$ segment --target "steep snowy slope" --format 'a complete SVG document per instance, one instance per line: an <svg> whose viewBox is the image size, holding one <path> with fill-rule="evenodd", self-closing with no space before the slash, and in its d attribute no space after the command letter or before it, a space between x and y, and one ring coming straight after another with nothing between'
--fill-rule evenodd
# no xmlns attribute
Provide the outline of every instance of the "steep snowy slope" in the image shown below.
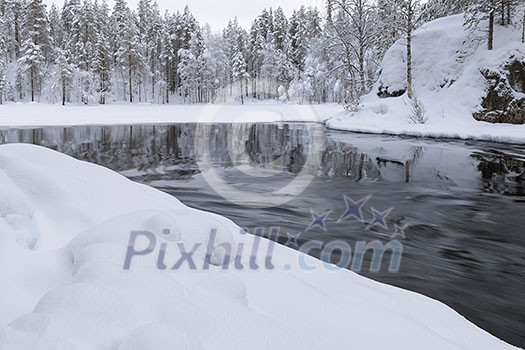
<svg viewBox="0 0 525 350"><path fill-rule="evenodd" d="M412 113L412 105L406 94L406 47L404 39L397 42L387 53L384 59L380 76L371 93L364 98L358 111L334 118L328 122L329 128L358 131L440 137L454 137L525 143L525 127L521 125L497 125L479 122L474 119L473 115L484 110L487 96L492 84L491 75L498 74L505 80L505 70L511 63L525 61L525 47L520 40L520 33L512 28L498 27L495 40L495 50L489 52L486 47L486 40L476 35L472 36L463 26L463 14L436 20L421 27L414 33L413 50L413 69L415 93L425 106L428 122L424 125L416 125L408 118ZM509 81L509 93L518 99L525 96L521 82Z"/></svg>

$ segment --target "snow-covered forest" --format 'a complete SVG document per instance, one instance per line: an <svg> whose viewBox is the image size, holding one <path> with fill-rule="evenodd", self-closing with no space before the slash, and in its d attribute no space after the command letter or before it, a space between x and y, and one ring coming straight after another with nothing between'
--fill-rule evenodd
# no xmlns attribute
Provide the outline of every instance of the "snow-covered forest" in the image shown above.
<svg viewBox="0 0 525 350"><path fill-rule="evenodd" d="M412 31L427 21L447 15L466 12L466 25L476 27L487 22L490 49L490 26L499 25L523 25L522 2L511 0L433 0L423 4L417 0L328 0L324 9L302 7L287 17L281 8L263 10L248 29L242 28L234 17L222 31L212 31L209 26L200 24L188 7L176 13L161 13L156 3L151 0L140 0L138 8L130 9L125 0L116 0L112 9L104 0L66 0L61 7L54 5L48 9L40 0L0 0L0 101L62 103L104 104L118 101L161 103L197 103L275 99L303 103L333 102L350 104L369 92L378 75L381 60L391 45L400 38L407 41L407 55L410 59L410 43ZM410 63L408 67L410 93Z"/></svg>

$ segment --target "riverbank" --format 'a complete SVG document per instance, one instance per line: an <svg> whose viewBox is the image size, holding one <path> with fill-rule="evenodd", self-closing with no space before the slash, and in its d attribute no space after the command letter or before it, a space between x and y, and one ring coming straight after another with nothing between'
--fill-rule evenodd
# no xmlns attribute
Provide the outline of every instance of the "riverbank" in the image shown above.
<svg viewBox="0 0 525 350"><path fill-rule="evenodd" d="M433 119L425 124L410 124L403 109L407 107L401 107L402 112L385 115L374 113L365 113L361 112L355 115L348 113L343 113L331 119L326 122L327 128L335 130L371 134L381 134L399 136L407 136L421 138L444 139L455 139L517 144L525 144L525 125L495 124L477 121L472 118L441 118ZM397 104L404 106L408 103L406 98L400 96L395 103L389 100L389 108ZM380 109L380 105L375 106Z"/></svg>
<svg viewBox="0 0 525 350"><path fill-rule="evenodd" d="M263 123L286 122L298 122L321 123L342 111L342 107L335 104L311 105L299 105L270 102L263 102L245 105L230 104L211 105L166 105L144 104L118 104L86 106L82 105L60 105L29 103L13 103L0 105L0 128L17 128L47 126L119 125L154 124L194 123L243 123L254 122Z"/></svg>
<svg viewBox="0 0 525 350"><path fill-rule="evenodd" d="M87 106L79 105L69 105L65 106L46 104L10 104L0 105L0 129L61 126L165 124L184 123L274 123L289 122L325 123L329 129L351 132L407 136L425 138L476 140L503 143L525 144L525 125L493 124L477 121L472 118L460 118L456 119L434 118L426 124L409 124L404 112L407 102L405 96L389 100L389 108L393 109L398 105L399 112L386 115L375 113L361 113L353 115L345 111L341 105L332 104L312 105L296 105L271 102L242 105L181 105L123 104ZM380 110L382 105L377 105L375 109Z"/></svg>

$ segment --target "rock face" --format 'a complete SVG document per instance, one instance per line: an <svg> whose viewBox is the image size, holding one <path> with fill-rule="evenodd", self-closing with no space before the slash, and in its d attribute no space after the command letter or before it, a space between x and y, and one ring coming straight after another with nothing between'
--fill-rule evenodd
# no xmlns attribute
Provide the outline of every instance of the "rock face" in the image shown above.
<svg viewBox="0 0 525 350"><path fill-rule="evenodd" d="M481 105L482 109L473 115L476 120L495 123L525 124L525 62L513 58L510 63L505 65L498 71L482 70L481 73L487 81L487 95L484 97Z"/></svg>
<svg viewBox="0 0 525 350"><path fill-rule="evenodd" d="M378 97L383 98L399 97L405 94L405 93L407 89L405 88L393 91L389 91L389 88L390 87L381 85L378 90L378 94L377 92Z"/></svg>

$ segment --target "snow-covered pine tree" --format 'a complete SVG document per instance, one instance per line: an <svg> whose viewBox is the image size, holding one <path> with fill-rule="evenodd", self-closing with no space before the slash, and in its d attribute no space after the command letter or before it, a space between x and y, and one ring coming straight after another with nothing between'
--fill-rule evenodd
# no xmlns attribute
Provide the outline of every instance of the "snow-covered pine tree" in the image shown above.
<svg viewBox="0 0 525 350"><path fill-rule="evenodd" d="M248 68L252 81L252 92L254 98L268 98L268 81L266 80L269 72L267 71L264 75L262 71L263 68L267 70L269 63L268 49L275 50L273 39L274 37L274 19L273 10L271 9L263 9L260 15L253 22L250 34L250 43L248 60L249 64ZM266 59L266 66L264 66L264 62Z"/></svg>
<svg viewBox="0 0 525 350"><path fill-rule="evenodd" d="M148 42L149 36L151 32L151 28L155 19L154 17L152 1L150 0L139 0L137 11L138 25L139 32L141 41L144 43L144 48L145 50L143 54L145 60L149 63L150 57L150 46L153 43Z"/></svg>
<svg viewBox="0 0 525 350"><path fill-rule="evenodd" d="M318 9L310 7L308 9L302 6L298 11L294 11L290 19L289 36L290 43L289 54L289 58L295 69L301 72L304 70L304 65L307 51L312 40L321 36L322 35L321 20Z"/></svg>
<svg viewBox="0 0 525 350"><path fill-rule="evenodd" d="M294 11L290 19L289 35L290 41L290 52L289 54L290 60L294 66L298 71L302 71L304 64L304 58L306 54L306 44L302 34L305 32L305 23L304 19L305 15L305 7L301 5L301 7L298 11Z"/></svg>
<svg viewBox="0 0 525 350"><path fill-rule="evenodd" d="M522 32L521 38L521 42L525 44L525 1L521 1L521 3L515 5L515 13L518 19L518 24L521 29L521 34Z"/></svg>
<svg viewBox="0 0 525 350"><path fill-rule="evenodd" d="M165 74L165 79L168 89L165 100L169 101L169 95L174 94L180 90L181 84L181 78L179 70L180 57L179 54L180 49L190 50L192 36L200 30L200 26L189 10L187 5L182 14L178 13L171 15L167 13L165 17L165 25L163 37L163 46L161 55L163 58L163 62Z"/></svg>
<svg viewBox="0 0 525 350"><path fill-rule="evenodd" d="M247 59L248 63L248 71L250 75L252 84L252 98L258 98L260 93L258 90L259 77L260 73L260 69L262 65L262 58L261 53L264 49L266 40L265 36L263 32L263 24L260 18L257 18L252 24L250 31L250 36L248 50L248 55Z"/></svg>
<svg viewBox="0 0 525 350"><path fill-rule="evenodd" d="M316 102L319 103L326 102L328 98L328 92L334 89L335 86L341 87L342 83L336 84L342 80L341 76L335 76L329 73L327 65L330 61L329 56L331 56L326 49L326 43L325 39L320 37L314 39L310 42L306 56L301 88L302 90L303 98L310 103ZM341 103L344 102L346 96L330 97L330 101Z"/></svg>
<svg viewBox="0 0 525 350"><path fill-rule="evenodd" d="M95 54L95 49L97 33L95 9L91 0L84 0L80 9L78 16L77 26L74 27L76 39L76 46L75 50L76 54L75 60L75 64L78 69L79 92L81 102L88 105L93 98L92 96L96 87L94 72Z"/></svg>
<svg viewBox="0 0 525 350"><path fill-rule="evenodd" d="M205 26L203 30L203 40L205 49L202 56L203 64L205 68L203 76L204 87L206 88L207 96L206 102L210 102L215 100L222 101L226 100L229 89L223 89L229 85L230 77L230 70L231 66L228 65L228 56L225 51L227 46L226 41L223 35L213 33L209 27ZM219 90L220 95L216 95Z"/></svg>
<svg viewBox="0 0 525 350"><path fill-rule="evenodd" d="M63 36L61 39L59 36L59 44L61 48L70 52L73 57L77 57L77 51L76 53L78 36L80 30L78 21L81 8L80 0L65 0L62 10L61 16L62 24Z"/></svg>
<svg viewBox="0 0 525 350"><path fill-rule="evenodd" d="M148 36L149 40L148 50L149 54L151 74L151 92L152 100L157 100L157 92L159 83L162 79L161 59L160 58L162 50L162 38L164 27L164 23L159 10L157 2L154 2L152 8L152 23L149 29L150 31Z"/></svg>
<svg viewBox="0 0 525 350"><path fill-rule="evenodd" d="M234 66L237 55L240 53L244 58L247 53L247 34L244 29L241 28L236 17L234 20L230 21L223 33L223 38L224 52L227 56L227 60L226 64L228 73L227 82L229 89L230 96L232 96L234 84L238 81L234 75Z"/></svg>
<svg viewBox="0 0 525 350"><path fill-rule="evenodd" d="M173 61L176 55L173 43L172 22L174 21L173 16L166 13L161 30L161 42L159 56L159 70L161 73L161 77L158 84L161 91L159 93L162 97L162 103L169 103L170 101L171 88L170 87L172 82L173 68L174 64Z"/></svg>
<svg viewBox="0 0 525 350"><path fill-rule="evenodd" d="M140 85L142 81L141 71L145 65L144 57L141 55L144 51L141 41L138 23L135 13L128 8L125 0L116 0L114 10L112 17L113 30L115 34L114 48L115 61L121 80L124 95L130 103L134 103L134 98L136 94L135 87Z"/></svg>
<svg viewBox="0 0 525 350"><path fill-rule="evenodd" d="M97 23L95 13L95 9L91 0L84 0L82 4L78 18L78 27L74 29L77 30L77 43L76 53L77 51L76 63L79 68L84 71L90 71L94 55L94 45L96 41L97 31Z"/></svg>
<svg viewBox="0 0 525 350"><path fill-rule="evenodd" d="M61 95L61 99L62 105L65 105L68 100L68 96L71 85L72 78L74 71L74 65L70 61L69 55L62 49L58 48L56 54L56 58L55 63L57 67L59 74L60 79Z"/></svg>
<svg viewBox="0 0 525 350"><path fill-rule="evenodd" d="M144 67L144 72L141 74L148 80L149 84L145 84L144 88L146 99L149 94L147 92L148 88L150 91L152 100L156 99L155 93L157 81L160 79L160 63L159 61L162 29L162 22L157 3L154 3L150 0L140 0L138 6L137 14L139 31L144 50L143 54L146 65Z"/></svg>
<svg viewBox="0 0 525 350"><path fill-rule="evenodd" d="M383 58L387 50L401 37L402 32L399 27L403 26L402 20L402 16L399 12L395 2L391 0L378 0L375 7L375 16L374 21L376 24L376 38L374 44L374 48L379 59Z"/></svg>
<svg viewBox="0 0 525 350"><path fill-rule="evenodd" d="M474 2L469 5L465 15L465 26L470 29L472 34L476 36L479 31L486 31L480 27L488 20L487 41L487 46L488 50L492 50L494 46L494 35L496 12L499 7L498 4L499 0L482 0Z"/></svg>
<svg viewBox="0 0 525 350"><path fill-rule="evenodd" d="M178 13L174 14L170 14L166 12L164 21L165 23L162 40L163 40L161 57L162 57L164 75L164 79L166 86L166 93L165 102L169 104L171 95L175 94L179 86L180 82L178 70L179 60L178 51L181 47L181 38L179 34L181 19L181 15Z"/></svg>
<svg viewBox="0 0 525 350"><path fill-rule="evenodd" d="M53 3L49 11L48 16L50 32L51 40L52 38L53 53L56 53L55 48L62 47L64 35L60 16L60 12L57 6Z"/></svg>
<svg viewBox="0 0 525 350"><path fill-rule="evenodd" d="M179 50L179 59L180 57L179 71L180 75L182 96L190 101L190 103L198 103L202 102L201 85L201 78L203 69L201 56L203 53L204 49L201 36L200 31L192 33L188 49L183 48Z"/></svg>
<svg viewBox="0 0 525 350"><path fill-rule="evenodd" d="M423 17L423 21L427 22L430 21L447 16L465 13L472 0L431 0L423 4L424 13Z"/></svg>
<svg viewBox="0 0 525 350"><path fill-rule="evenodd" d="M282 53L287 54L289 47L289 22L282 8L278 7L274 12L273 21L273 26L272 40L276 49L281 51Z"/></svg>
<svg viewBox="0 0 525 350"><path fill-rule="evenodd" d="M22 75L26 75L29 82L31 98L32 103L36 100L37 95L40 96L42 81L48 60L51 55L51 38L49 32L49 25L47 17L46 9L41 0L29 0L26 6L22 23L22 33L23 41L21 51L21 56L18 62L22 71Z"/></svg>
<svg viewBox="0 0 525 350"><path fill-rule="evenodd" d="M20 51L22 44L22 25L23 15L26 5L26 0L4 0L3 4L4 10L5 27L7 38L7 46L8 64L19 59L20 55Z"/></svg>
<svg viewBox="0 0 525 350"><path fill-rule="evenodd" d="M189 76L191 76L190 90L192 90L193 98L199 95L194 84L198 79L200 65L199 64L199 58L203 51L202 37L199 24L191 12L188 6L186 5L182 14L180 17L180 24L176 31L179 39L178 56L179 63L182 57L180 54L180 49L190 52L193 58L190 61L190 66L193 67ZM183 88L185 84L188 88L188 79L184 84L183 81L182 75L178 66L176 67L177 73L177 80L178 82L177 89L183 90L181 94L185 98L184 91L187 89ZM186 77L188 77L188 70L186 70Z"/></svg>
<svg viewBox="0 0 525 350"><path fill-rule="evenodd" d="M4 48L5 52L4 67L5 78L4 79L4 96L11 100L20 99L23 91L21 74L13 74L17 69L17 62L20 57L20 51L22 44L22 25L23 13L25 9L26 0L0 0L0 10L4 22L2 32L4 39ZM15 95L14 85L20 87Z"/></svg>
<svg viewBox="0 0 525 350"><path fill-rule="evenodd" d="M265 45L265 47L261 53L262 59L262 65L260 71L260 76L261 82L260 88L265 99L275 98L279 95L278 91L280 86L285 84L291 80L289 76L291 71L290 64L284 53L276 48L274 44L270 42Z"/></svg>
<svg viewBox="0 0 525 350"><path fill-rule="evenodd" d="M7 66L7 35L5 15L5 4L0 2L0 104L3 104L4 96L5 95L6 81L5 71Z"/></svg>
<svg viewBox="0 0 525 350"><path fill-rule="evenodd" d="M248 77L246 61L242 52L243 51L238 51L233 60L232 70L233 80L239 84L239 93L241 100L241 104L244 104L244 83L247 77Z"/></svg>
<svg viewBox="0 0 525 350"><path fill-rule="evenodd" d="M259 25L259 29L266 42L270 42L272 39L274 31L273 9L271 7L269 10L265 9L264 8L262 12L258 18Z"/></svg>
<svg viewBox="0 0 525 350"><path fill-rule="evenodd" d="M499 24L503 26L507 26L512 24L512 19L517 2L517 0L501 0L500 3L500 20Z"/></svg>
<svg viewBox="0 0 525 350"><path fill-rule="evenodd" d="M99 97L98 99L100 104L106 104L107 100L107 96L111 90L111 73L113 60L111 47L110 45L111 29L109 13L109 8L106 0L103 0L100 6L96 1L94 5L95 10L96 40L94 50L93 64L92 62L93 71L98 77L98 86L97 90Z"/></svg>

